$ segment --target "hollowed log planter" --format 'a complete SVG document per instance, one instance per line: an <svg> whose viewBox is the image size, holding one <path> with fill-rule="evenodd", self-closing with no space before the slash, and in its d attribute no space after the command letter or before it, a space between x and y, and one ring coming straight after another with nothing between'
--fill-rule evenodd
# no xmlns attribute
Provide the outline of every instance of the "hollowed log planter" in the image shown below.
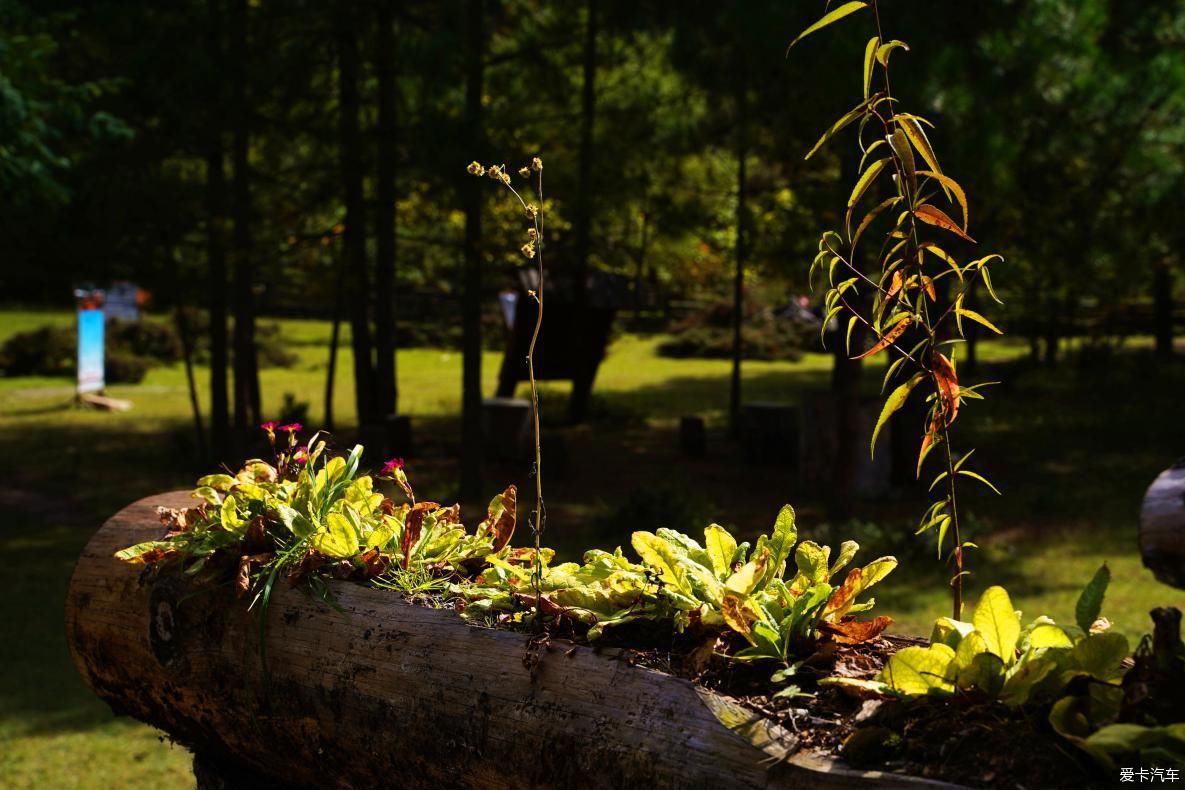
<svg viewBox="0 0 1185 790"><path fill-rule="evenodd" d="M156 508L190 503L183 491L141 499L108 520L88 544L73 574L67 601L68 638L76 667L90 687L115 710L153 724L193 750L205 764L235 767L224 776L233 782L249 774L288 786L509 787L737 787L942 786L921 779L852 769L822 755L792 749L794 736L729 700L684 680L629 664L618 653L558 642L531 652L524 634L470 626L452 612L407 604L399 595L342 582L334 588L342 614L283 584L273 595L266 633L268 677L261 671L259 621L229 589L194 591L181 576L144 583L138 568L113 559L113 551L160 534Z"/></svg>

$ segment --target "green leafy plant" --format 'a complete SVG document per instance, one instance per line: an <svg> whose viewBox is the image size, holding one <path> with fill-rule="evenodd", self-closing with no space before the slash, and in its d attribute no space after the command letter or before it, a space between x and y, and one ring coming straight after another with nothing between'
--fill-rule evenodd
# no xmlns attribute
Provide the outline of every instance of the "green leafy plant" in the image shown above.
<svg viewBox="0 0 1185 790"><path fill-rule="evenodd" d="M951 582L954 619L962 617L965 551L975 546L961 538L957 484L967 481L997 489L968 463L973 451L955 452L950 431L964 401L981 398L982 384L964 387L958 379L955 348L961 343L966 320L1000 334L1000 330L985 316L965 305L972 288L980 282L995 299L988 265L1002 258L991 254L961 265L956 247L975 244L968 232L969 204L963 187L943 171L925 128L934 124L921 116L903 111L890 86L890 63L893 53L909 51L904 41L884 39L876 0L847 2L835 8L800 34L791 45L831 24L865 9L874 12L877 33L866 44L862 63L864 98L826 130L805 158L813 157L833 136L855 124L861 157L858 177L847 200L842 231L826 230L810 270L811 283L820 271L827 282L824 328L833 320L846 316L848 353L852 354L853 331L862 324L875 339L868 350L855 349L854 360L886 352L897 356L887 367L882 391L896 383L884 403L872 436L872 452L883 425L917 393L924 393L929 407L917 463L918 476L933 450L940 449L941 468L929 488L943 491L922 517L917 533L936 531L938 556L950 558L955 569ZM878 221L885 229L882 242L867 265L858 243ZM960 214L957 221L935 203L944 201ZM861 214L864 199L880 200ZM940 302L939 288L951 290Z"/></svg>
<svg viewBox="0 0 1185 790"><path fill-rule="evenodd" d="M945 617L936 619L929 645L904 648L892 655L875 681L829 677L823 684L854 687L900 697L957 696L973 699L995 700L1012 707L1054 703L1052 717L1055 726L1073 711L1092 716L1091 730L1116 718L1123 692L1119 684L1130 649L1126 637L1111 630L1108 622L1098 616L1109 577L1109 571L1103 565L1078 599L1075 625L1061 625L1044 615L1023 626L1005 588L997 586L986 589L968 622Z"/></svg>
<svg viewBox="0 0 1185 790"><path fill-rule="evenodd" d="M181 510L162 509L161 518L166 530L163 538L138 544L115 553L116 558L161 570L176 569L203 581L218 582L230 576L239 596L252 595L251 608L259 607L262 630L274 586L279 579L302 586L332 605L327 578L350 578L401 591L414 598L445 590L449 581L480 570L491 555L510 554L508 546L516 521L516 490L513 485L492 500L486 517L472 534L460 522L460 506L417 501L400 458L385 463L378 479L391 481L408 501L399 505L376 489L375 477L358 473L363 447L358 444L345 456L331 454L320 434L314 435L307 446L297 444L298 424L262 426L276 450L274 463L252 458L234 475L222 473L201 477L192 495L200 504ZM277 446L276 432L288 434Z"/></svg>
<svg viewBox="0 0 1185 790"><path fill-rule="evenodd" d="M839 585L832 579L852 561L859 548L854 541L845 542L832 562L830 548L810 541L798 542L793 508L783 507L771 534L759 536L755 546L738 542L726 529L714 524L705 529L703 543L675 530L635 531L630 543L642 561L638 564L626 558L619 547L613 554L597 550L586 553L583 564L567 563L550 567L545 554L537 612L575 620L589 626L588 638L597 639L607 627L642 619L670 622L677 631L734 632L749 644L731 656L738 661L789 660L791 656L809 654L821 638L850 644L874 638L892 621L887 616L859 622L854 615L872 608L874 601L857 602L858 598L895 568L896 560L888 556L850 570ZM496 612L513 612L532 600L526 593L531 573L515 563L493 557L490 568L469 587L456 590L469 601L466 617L485 617ZM797 573L785 580L788 560L793 553Z"/></svg>

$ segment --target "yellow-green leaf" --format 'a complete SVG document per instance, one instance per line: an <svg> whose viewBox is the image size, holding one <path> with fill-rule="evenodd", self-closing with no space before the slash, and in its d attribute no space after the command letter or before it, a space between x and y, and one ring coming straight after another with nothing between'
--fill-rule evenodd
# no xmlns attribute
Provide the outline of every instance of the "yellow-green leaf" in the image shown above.
<svg viewBox="0 0 1185 790"><path fill-rule="evenodd" d="M790 44L787 51L804 38L833 23L855 12L867 7L867 3L859 0L852 0L832 10L807 28L794 39Z"/></svg>
<svg viewBox="0 0 1185 790"><path fill-rule="evenodd" d="M927 647L908 647L900 650L891 657L878 679L900 693L911 695L941 694L952 693L954 686L949 674L955 654L954 650L944 644L933 644Z"/></svg>
<svg viewBox="0 0 1185 790"><path fill-rule="evenodd" d="M881 95L878 93L862 102L839 118L832 126L828 128L803 158L809 160L830 138L857 119L863 116L868 110L870 103Z"/></svg>
<svg viewBox="0 0 1185 790"><path fill-rule="evenodd" d="M909 47L905 42L898 40L892 40L879 46L875 53L876 60L883 66L887 67L891 52L899 48L909 52Z"/></svg>
<svg viewBox="0 0 1185 790"><path fill-rule="evenodd" d="M903 407L912 391L923 379L923 374L919 373L894 389L885 402L875 425L870 444L870 455L874 458L876 443L880 432L891 416Z"/></svg>
<svg viewBox="0 0 1185 790"><path fill-rule="evenodd" d="M911 194L916 195L917 184L916 179L916 166L911 147L904 133L898 127L888 138L888 142L901 163L908 183Z"/></svg>
<svg viewBox="0 0 1185 790"><path fill-rule="evenodd" d="M732 559L736 551L737 543L735 539L728 531L716 524L712 524L705 529L705 547L711 562L713 571L719 579L727 578L732 572Z"/></svg>
<svg viewBox="0 0 1185 790"><path fill-rule="evenodd" d="M929 165L929 169L937 173L942 172L937 160L936 155L922 127L912 116L898 114L895 118L900 128L923 159Z"/></svg>
<svg viewBox="0 0 1185 790"><path fill-rule="evenodd" d="M850 229L851 215L855 206L875 180L890 162L891 158L883 158L873 162L861 175L854 186L847 202L847 211L845 220L848 226L850 238Z"/></svg>
<svg viewBox="0 0 1185 790"><path fill-rule="evenodd" d="M1019 619L1006 590L999 586L993 586L985 590L974 612L972 623L985 640L989 650L1010 665L1015 659L1015 651L1021 628Z"/></svg>
<svg viewBox="0 0 1185 790"><path fill-rule="evenodd" d="M875 56L880 42L879 37L873 37L867 42L864 59L864 96L866 100L869 96Z"/></svg>
<svg viewBox="0 0 1185 790"><path fill-rule="evenodd" d="M943 187L945 192L957 202L961 209L963 217L962 227L966 231L969 221L969 208L966 196L964 191L957 181L942 173L932 170L920 170L917 175L934 179Z"/></svg>
<svg viewBox="0 0 1185 790"><path fill-rule="evenodd" d="M985 317L976 311L960 307L956 310L960 316L965 317L985 327L998 334L1003 334L1003 332Z"/></svg>

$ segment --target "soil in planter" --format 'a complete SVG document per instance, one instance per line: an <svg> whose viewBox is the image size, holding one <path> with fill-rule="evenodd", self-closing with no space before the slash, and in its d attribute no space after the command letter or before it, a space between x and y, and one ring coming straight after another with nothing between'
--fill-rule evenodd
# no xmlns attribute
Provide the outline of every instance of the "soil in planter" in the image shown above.
<svg viewBox="0 0 1185 790"><path fill-rule="evenodd" d="M837 756L857 768L898 772L970 786L1033 788L1079 787L1109 784L1100 778L1098 768L1051 729L1044 715L1014 710L999 704L952 698L925 698L912 701L861 699L833 687L819 687L817 681L832 674L872 679L891 655L903 647L926 643L919 639L886 636L858 646L826 645L789 680L814 697L778 698L769 665L746 666L718 658L703 664L691 653L677 649L666 651L636 651L637 662L688 678L732 698L799 737L800 746Z"/></svg>

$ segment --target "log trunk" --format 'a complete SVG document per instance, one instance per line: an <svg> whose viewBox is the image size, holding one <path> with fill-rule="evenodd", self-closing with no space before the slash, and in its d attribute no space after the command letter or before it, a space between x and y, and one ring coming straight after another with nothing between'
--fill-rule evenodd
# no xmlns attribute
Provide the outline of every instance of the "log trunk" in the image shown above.
<svg viewBox="0 0 1185 790"><path fill-rule="evenodd" d="M191 503L182 491L140 500L111 518L89 543L74 572L67 599L67 632L74 661L87 684L116 710L159 727L209 761L293 786L520 787L722 787L944 786L911 777L857 771L810 751L793 752L794 736L728 699L683 680L630 664L626 653L555 642L531 647L525 634L468 625L453 612L408 604L395 593L335 582L340 613L285 585L274 592L266 633L269 674L260 671L258 620L225 586L197 591L186 576L166 576L149 584L137 568L112 559L115 550L160 534L156 508Z"/></svg>
<svg viewBox="0 0 1185 790"><path fill-rule="evenodd" d="M1143 501L1140 523L1139 541L1143 562L1161 582L1185 590L1185 458L1175 465L1158 476L1149 488Z"/></svg>

